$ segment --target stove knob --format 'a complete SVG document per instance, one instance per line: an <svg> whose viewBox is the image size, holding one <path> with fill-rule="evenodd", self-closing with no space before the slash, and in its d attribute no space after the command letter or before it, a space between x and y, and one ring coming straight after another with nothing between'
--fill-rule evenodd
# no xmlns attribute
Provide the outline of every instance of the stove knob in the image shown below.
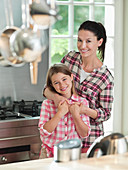
<svg viewBox="0 0 128 170"><path fill-rule="evenodd" d="M7 158L4 156L2 156L1 159L2 162L7 162Z"/></svg>

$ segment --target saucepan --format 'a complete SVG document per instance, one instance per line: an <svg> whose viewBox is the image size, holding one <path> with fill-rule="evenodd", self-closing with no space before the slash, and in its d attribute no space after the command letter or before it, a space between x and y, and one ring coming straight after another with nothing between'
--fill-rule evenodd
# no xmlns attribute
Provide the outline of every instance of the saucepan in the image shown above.
<svg viewBox="0 0 128 170"><path fill-rule="evenodd" d="M64 162L68 161L77 160L81 158L81 148L82 144L80 139L67 139L69 140L65 140L58 143L54 145L54 161L57 162Z"/></svg>

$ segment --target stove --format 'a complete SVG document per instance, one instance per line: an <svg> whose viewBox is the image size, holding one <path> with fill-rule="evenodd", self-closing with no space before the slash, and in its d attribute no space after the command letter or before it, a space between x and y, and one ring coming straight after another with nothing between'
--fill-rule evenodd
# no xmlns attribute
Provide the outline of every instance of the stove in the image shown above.
<svg viewBox="0 0 128 170"><path fill-rule="evenodd" d="M26 101L23 100L19 101L14 101L12 105L10 106L0 106L0 120L10 120L24 118L33 117L40 116L40 113L42 101L36 101L38 100L30 101Z"/></svg>
<svg viewBox="0 0 128 170"><path fill-rule="evenodd" d="M39 154L41 146L40 136L38 126L39 119L42 101L36 101L38 100L30 101L26 101L22 100L20 101L16 101L12 102L12 104L8 106L2 105L0 107L0 164L10 163L15 162L30 160L39 158Z"/></svg>

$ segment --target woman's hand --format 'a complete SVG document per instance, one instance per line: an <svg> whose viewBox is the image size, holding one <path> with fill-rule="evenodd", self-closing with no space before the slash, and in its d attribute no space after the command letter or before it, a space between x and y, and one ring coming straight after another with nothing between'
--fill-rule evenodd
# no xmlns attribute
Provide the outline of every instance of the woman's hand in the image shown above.
<svg viewBox="0 0 128 170"><path fill-rule="evenodd" d="M66 98L56 93L51 91L49 88L45 88L44 92L43 93L44 96L48 99L53 100L56 106L58 106L61 101L63 102L67 99Z"/></svg>
<svg viewBox="0 0 128 170"><path fill-rule="evenodd" d="M63 103L65 103L63 102L68 100L64 97L58 94L55 94L53 100L56 106L59 106L60 102L62 104Z"/></svg>
<svg viewBox="0 0 128 170"><path fill-rule="evenodd" d="M61 101L58 106L58 112L60 116L61 114L61 117L65 115L65 113L66 115L68 111L69 113L69 105L67 101Z"/></svg>
<svg viewBox="0 0 128 170"><path fill-rule="evenodd" d="M85 114L90 117L94 119L96 119L98 115L97 111L93 109L89 108L89 107L82 103L80 105L80 114Z"/></svg>

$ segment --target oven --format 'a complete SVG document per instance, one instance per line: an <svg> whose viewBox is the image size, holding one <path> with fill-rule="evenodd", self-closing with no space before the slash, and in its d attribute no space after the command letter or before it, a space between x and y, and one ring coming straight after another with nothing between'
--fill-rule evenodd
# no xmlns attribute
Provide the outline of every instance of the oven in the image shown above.
<svg viewBox="0 0 128 170"><path fill-rule="evenodd" d="M15 101L11 107L0 107L0 164L10 163L15 162L39 159L39 155L41 147L41 143L39 131L38 126L40 112L41 104L43 102L31 101L25 101L21 100L23 101L17 102Z"/></svg>

